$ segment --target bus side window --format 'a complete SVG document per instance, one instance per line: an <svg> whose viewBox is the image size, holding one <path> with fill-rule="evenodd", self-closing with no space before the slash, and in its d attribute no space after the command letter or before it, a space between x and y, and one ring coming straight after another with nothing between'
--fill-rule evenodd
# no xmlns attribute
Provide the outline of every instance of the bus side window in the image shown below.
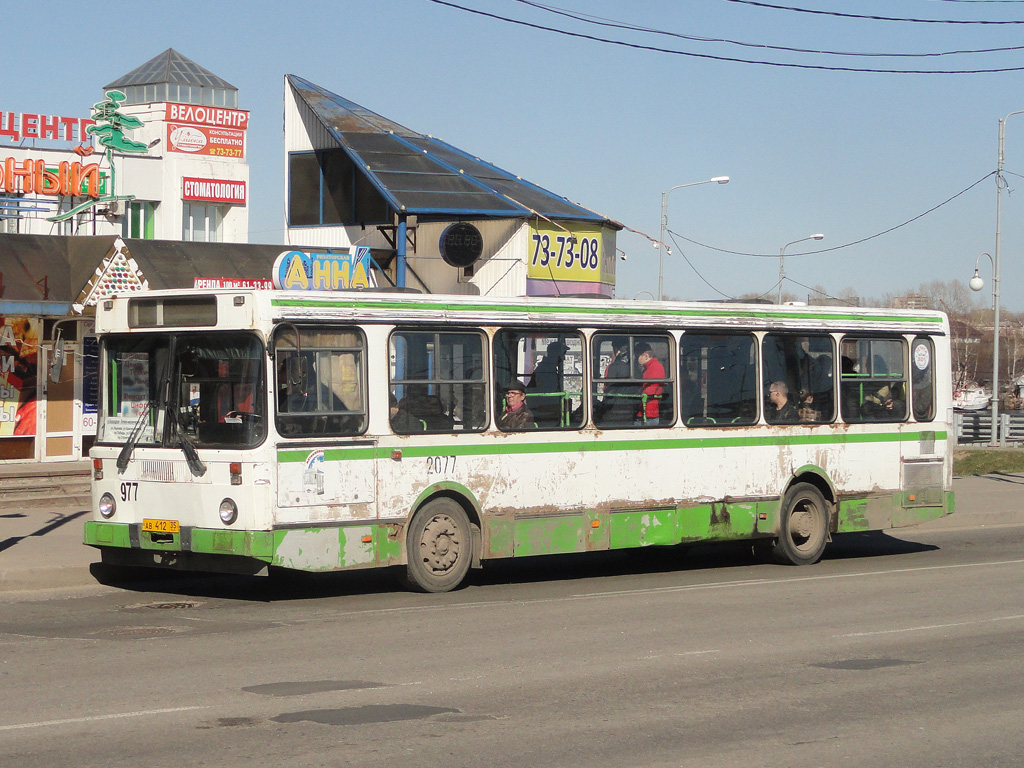
<svg viewBox="0 0 1024 768"><path fill-rule="evenodd" d="M851 423L868 422L901 422L907 419L907 406L906 345L902 338L859 338L847 336L841 342L841 402L843 420Z"/></svg>
<svg viewBox="0 0 1024 768"><path fill-rule="evenodd" d="M816 424L831 423L835 416L834 344L832 338L826 334L808 335L770 333L765 336L762 346L762 355L765 419L769 424Z"/></svg>
<svg viewBox="0 0 1024 768"><path fill-rule="evenodd" d="M756 341L750 334L712 334L688 331L681 337L680 387L681 393L679 405L680 420L689 427L750 425L758 420L757 392Z"/></svg>
<svg viewBox="0 0 1024 768"><path fill-rule="evenodd" d="M344 327L320 326L312 329L289 325L275 333L274 343L277 402L276 424L280 434L291 437L299 436L354 435L364 432L368 423L365 388L365 338L360 330Z"/></svg>
<svg viewBox="0 0 1024 768"><path fill-rule="evenodd" d="M486 404L487 383L484 364L486 344L484 335L476 329L453 329L447 331L400 329L392 333L389 343L389 390L399 405L395 417L388 421L395 434L442 433L461 431L480 431L486 427Z"/></svg>
<svg viewBox="0 0 1024 768"><path fill-rule="evenodd" d="M930 339L923 337L914 338L911 353L911 398L914 420L921 422L933 421L935 417L934 346Z"/></svg>
<svg viewBox="0 0 1024 768"><path fill-rule="evenodd" d="M496 384L494 407L495 423L501 428L500 418L506 405L504 388L513 382L521 382L525 388L525 407L530 411L529 428L543 430L580 429L584 422L583 394L584 380L584 344L582 335L573 330L553 326L549 328L523 330L501 329L495 334L494 357Z"/></svg>
<svg viewBox="0 0 1024 768"><path fill-rule="evenodd" d="M591 347L592 373L591 400L594 424L601 429L663 427L671 426L675 419L675 387L676 345L674 339L668 335L613 333L594 334Z"/></svg>

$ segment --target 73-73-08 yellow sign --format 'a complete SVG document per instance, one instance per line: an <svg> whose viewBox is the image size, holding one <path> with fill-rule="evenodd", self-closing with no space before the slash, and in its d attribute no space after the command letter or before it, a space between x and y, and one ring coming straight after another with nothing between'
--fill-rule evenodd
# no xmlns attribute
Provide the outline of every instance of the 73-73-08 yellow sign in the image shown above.
<svg viewBox="0 0 1024 768"><path fill-rule="evenodd" d="M602 237L600 231L550 226L531 226L527 257L527 276L532 279L589 282L602 282Z"/></svg>

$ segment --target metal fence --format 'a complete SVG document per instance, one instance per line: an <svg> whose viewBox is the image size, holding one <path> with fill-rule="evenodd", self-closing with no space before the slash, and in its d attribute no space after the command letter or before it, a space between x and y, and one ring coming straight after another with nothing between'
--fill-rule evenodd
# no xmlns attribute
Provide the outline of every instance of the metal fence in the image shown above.
<svg viewBox="0 0 1024 768"><path fill-rule="evenodd" d="M991 411L987 410L980 411L954 412L954 420L957 442L961 444L983 443L989 445L992 441L992 428ZM1008 411L999 413L999 422L996 437L1000 445L1007 445L1024 442L1024 411Z"/></svg>

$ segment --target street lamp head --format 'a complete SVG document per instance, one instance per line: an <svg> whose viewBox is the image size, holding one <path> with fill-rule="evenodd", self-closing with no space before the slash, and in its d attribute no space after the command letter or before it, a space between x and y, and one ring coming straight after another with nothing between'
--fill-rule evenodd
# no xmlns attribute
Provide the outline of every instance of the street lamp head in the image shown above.
<svg viewBox="0 0 1024 768"><path fill-rule="evenodd" d="M809 239L816 240L821 240L824 238L824 234L818 233L820 234L817 234L811 235Z"/></svg>
<svg viewBox="0 0 1024 768"><path fill-rule="evenodd" d="M979 273L978 269L976 267L974 275L969 282L969 286L971 290L976 292L981 290L984 286L984 282Z"/></svg>
<svg viewBox="0 0 1024 768"><path fill-rule="evenodd" d="M665 244L666 234L668 227L668 200L671 193L677 189L713 183L724 184L730 181L729 176L717 176L702 181L674 186L661 194L661 235L655 246L659 251L658 300L662 300L664 296L663 291L664 269L664 257L666 253L671 254L671 249Z"/></svg>

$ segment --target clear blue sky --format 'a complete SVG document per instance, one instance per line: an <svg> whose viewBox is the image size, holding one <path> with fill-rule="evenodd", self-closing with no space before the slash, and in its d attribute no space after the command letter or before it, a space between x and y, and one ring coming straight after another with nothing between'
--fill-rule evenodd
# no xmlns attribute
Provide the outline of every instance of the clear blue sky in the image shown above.
<svg viewBox="0 0 1024 768"><path fill-rule="evenodd" d="M437 136L639 231L658 237L661 193L671 187L728 174L732 182L676 190L670 197L669 228L716 249L771 257L733 255L678 241L696 273L677 251L665 259L665 293L684 299L715 299L722 293L770 292L777 280L780 247L819 231L826 239L788 247L785 272L800 283L873 296L912 289L930 279L968 281L979 253L994 253L996 188L991 177L947 205L909 225L858 245L811 256L800 252L850 244L915 218L996 170L998 118L1024 107L1024 72L944 75L870 74L744 64L623 47L498 21L423 0L156 2L93 6L56 0L44 4L4 3L3 16L8 35L0 110L85 116L105 85L171 46L238 87L240 107L251 111L249 139L251 242L283 242L283 76L294 73L417 131ZM915 24L790 12L723 0L550 0L560 8L682 35L820 50L917 53L1020 45L1024 25ZM644 34L575 21L513 0L451 0L461 5L546 27L706 55L836 67L963 70L1024 66L1024 51L907 59L810 55ZM1003 307L1024 311L1024 114L1007 123L1002 251ZM1024 4L917 0L789 0L777 4L837 12L934 19L1024 20ZM617 244L629 257L619 263L618 296L629 298L658 290L658 253L646 239L623 231ZM991 266L982 256L983 304L988 301ZM805 289L790 283L786 289L803 296Z"/></svg>

